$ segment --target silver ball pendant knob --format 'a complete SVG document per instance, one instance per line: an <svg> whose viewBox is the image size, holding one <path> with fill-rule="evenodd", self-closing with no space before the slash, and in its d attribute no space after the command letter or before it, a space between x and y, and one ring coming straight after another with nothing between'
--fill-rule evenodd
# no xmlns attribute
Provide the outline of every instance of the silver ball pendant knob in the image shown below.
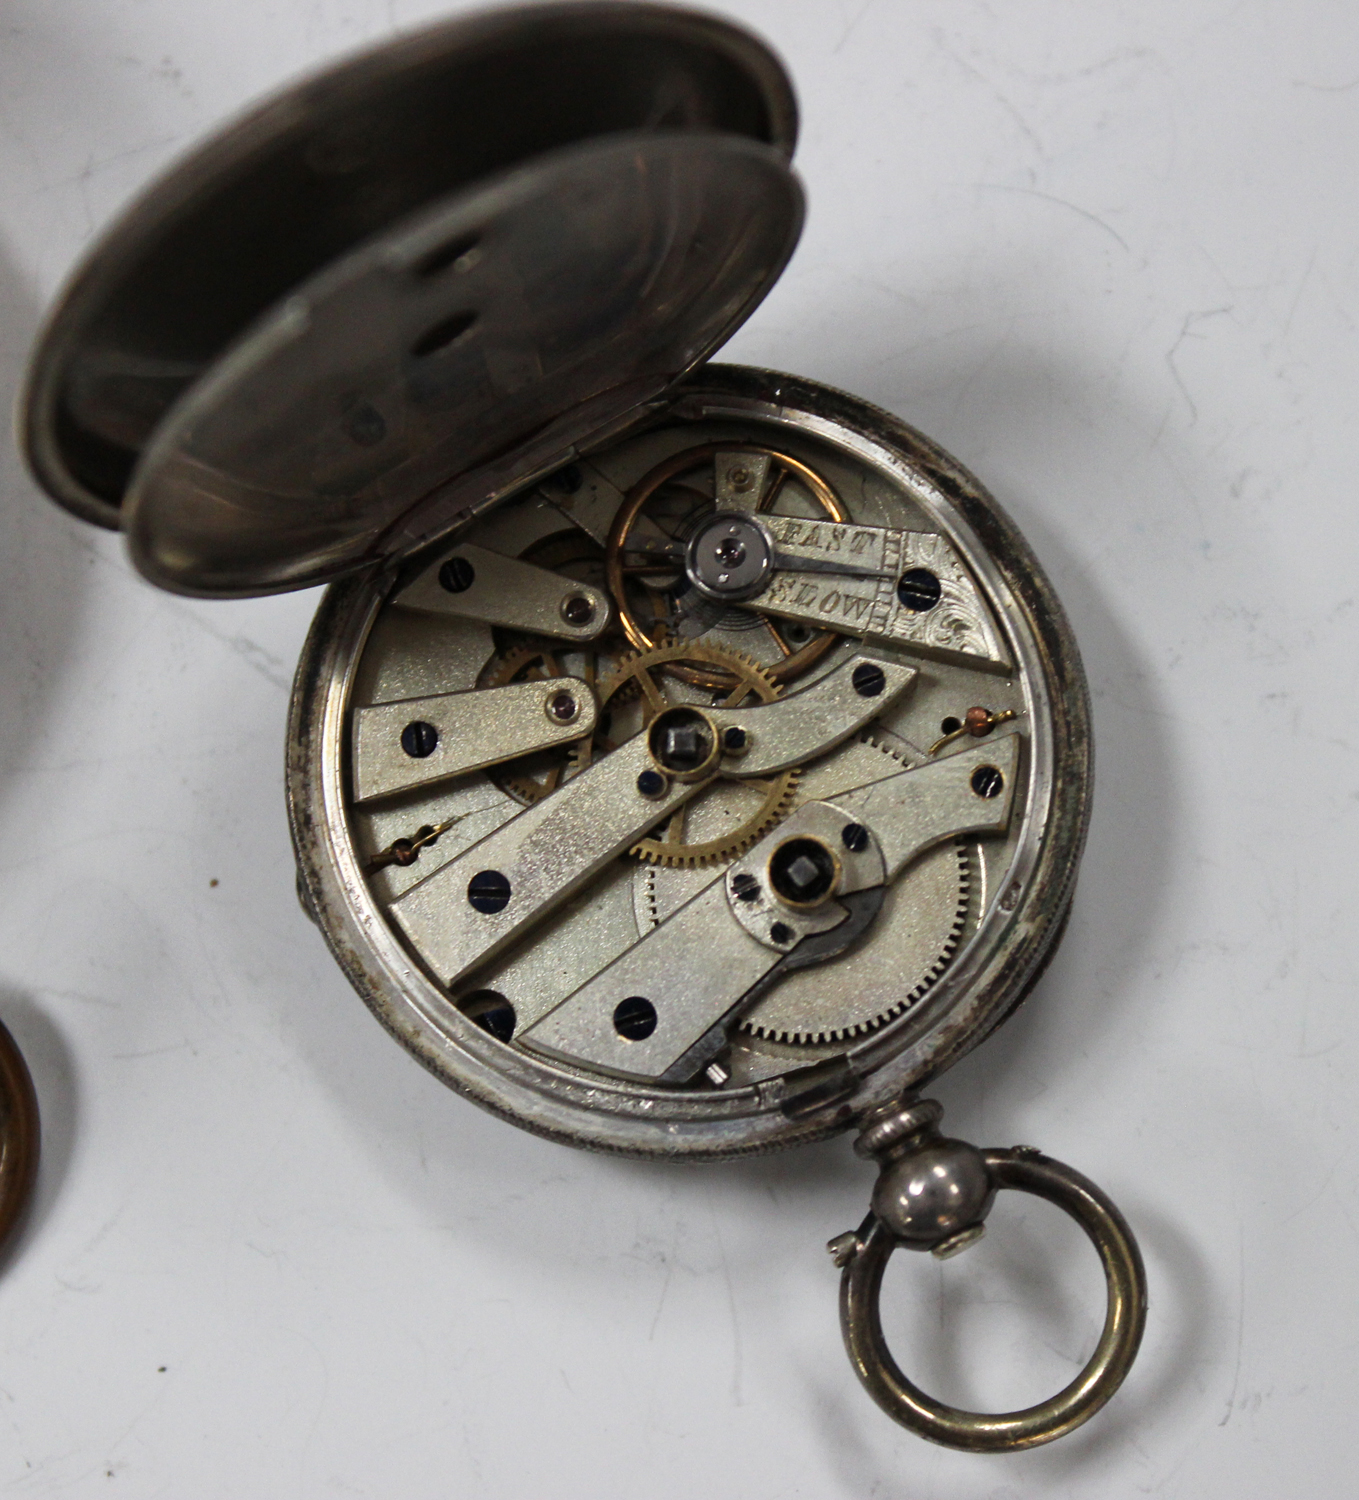
<svg viewBox="0 0 1359 1500"><path fill-rule="evenodd" d="M981 1222L989 1211L996 1191L981 1153L963 1141L939 1138L886 1163L876 1181L872 1199L872 1212L901 1243L912 1248L928 1249Z"/></svg>

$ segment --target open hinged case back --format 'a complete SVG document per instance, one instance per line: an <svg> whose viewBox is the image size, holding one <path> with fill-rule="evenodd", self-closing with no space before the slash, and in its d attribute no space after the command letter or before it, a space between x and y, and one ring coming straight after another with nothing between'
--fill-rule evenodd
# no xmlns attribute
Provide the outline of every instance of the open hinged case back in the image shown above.
<svg viewBox="0 0 1359 1500"><path fill-rule="evenodd" d="M893 417L800 378L705 363L763 298L789 259L802 223L792 92L781 65L755 37L715 17L646 4L593 3L508 9L433 27L347 60L256 109L176 166L109 230L59 300L35 353L22 423L32 466L50 495L82 518L125 531L135 567L161 588L229 598L331 583L299 665L289 736L289 798L303 900L350 979L385 1026L444 1081L519 1124L580 1146L695 1159L772 1149L859 1125L858 1149L883 1165L869 1221L834 1242L850 1356L874 1397L901 1422L955 1447L1008 1448L1046 1441L1084 1420L1116 1389L1141 1337L1144 1292L1135 1244L1114 1207L1083 1177L1031 1151L980 1153L937 1132L938 1107L913 1092L983 1038L1026 995L1053 950L1069 910L1090 797L1088 711L1078 654L1051 588L1008 518L956 462ZM1079 1218L1104 1258L1111 1302L1101 1343L1079 1380L1044 1406L996 1417L953 1412L912 1388L883 1346L876 1299L885 1260L897 1244L951 1254L973 1241L998 1186L1049 1196Z"/></svg>
<svg viewBox="0 0 1359 1500"><path fill-rule="evenodd" d="M81 517L126 530L136 566L160 586L204 596L246 596L324 582L396 554L565 461L578 447L630 422L732 334L783 269L801 226L801 193L789 169L796 109L781 67L751 36L716 20L652 6L589 4L508 11L450 23L356 58L262 106L183 162L122 217L65 292L36 354L24 421L28 450L43 486Z"/></svg>

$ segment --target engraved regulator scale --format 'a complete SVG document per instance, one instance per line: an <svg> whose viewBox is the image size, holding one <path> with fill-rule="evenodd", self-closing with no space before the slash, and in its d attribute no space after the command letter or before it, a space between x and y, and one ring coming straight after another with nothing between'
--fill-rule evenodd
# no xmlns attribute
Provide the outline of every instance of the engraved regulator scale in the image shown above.
<svg viewBox="0 0 1359 1500"><path fill-rule="evenodd" d="M288 738L288 796L303 905L381 1025L451 1087L518 1125L572 1145L692 1162L798 1145L850 1128L881 1170L864 1225L833 1240L848 1354L869 1392L897 1422L948 1446L997 1451L1050 1441L1090 1417L1117 1388L1137 1350L1146 1306L1141 1258L1123 1218L1093 1183L1029 1147L982 1151L940 1134L940 1107L916 1092L984 1038L1031 989L1062 933L1085 832L1091 779L1088 710L1080 661L1057 598L1010 520L961 466L893 416L799 377L706 362L772 287L796 244L803 196L789 165L797 120L788 78L760 41L720 19L644 4L505 9L407 36L340 64L255 110L182 161L107 233L68 286L37 348L22 421L32 466L51 496L85 519L124 531L137 569L178 594L232 599L330 582L298 667ZM992 1416L942 1406L911 1384L884 1345L877 1300L887 1258L900 1246L949 1256L977 1239L998 1188L1037 1193L1075 1216L1101 1254L1110 1297L1099 1346L1077 1380L1041 1406Z"/></svg>

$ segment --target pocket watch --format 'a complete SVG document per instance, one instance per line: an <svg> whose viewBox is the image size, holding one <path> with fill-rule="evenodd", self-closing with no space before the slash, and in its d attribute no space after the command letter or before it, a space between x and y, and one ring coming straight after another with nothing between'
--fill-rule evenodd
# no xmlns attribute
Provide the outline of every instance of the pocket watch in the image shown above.
<svg viewBox="0 0 1359 1500"><path fill-rule="evenodd" d="M1090 799L1090 718L1079 654L1053 590L1014 525L971 475L918 432L858 399L796 376L708 362L781 274L801 229L802 191L790 167L797 113L785 71L761 41L723 19L650 4L589 3L504 9L401 37L296 85L199 147L125 213L76 271L36 347L22 421L31 466L51 496L81 517L124 531L134 565L161 588L199 597L240 597L329 583L298 665L288 729L287 789L301 900L343 970L385 1029L449 1086L519 1126L574 1146L680 1161L723 1158L808 1143L847 1129L881 1169L864 1225L834 1239L845 1341L857 1374L887 1413L927 1438L976 1451L1028 1447L1068 1432L1108 1400L1134 1357L1145 1317L1144 1271L1129 1226L1093 1183L1029 1147L981 1151L940 1133L940 1107L919 1092L1016 1009L1051 958L1069 912ZM1105 1264L1109 1315L1089 1365L1041 1406L1000 1415L957 1411L914 1387L886 1347L877 1311L883 1267L898 1246L950 1255L974 1242L998 1188L1047 1197L1079 1220Z"/></svg>

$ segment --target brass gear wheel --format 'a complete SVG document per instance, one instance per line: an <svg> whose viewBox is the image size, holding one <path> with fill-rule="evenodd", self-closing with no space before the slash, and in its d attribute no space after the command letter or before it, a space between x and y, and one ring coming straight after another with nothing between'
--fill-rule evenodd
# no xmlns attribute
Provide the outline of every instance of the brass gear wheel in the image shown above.
<svg viewBox="0 0 1359 1500"><path fill-rule="evenodd" d="M770 463L762 494L750 496L755 512L773 512L786 482L793 481L821 514L838 523L850 522L850 514L830 484L817 471L795 457L757 443L713 442L686 449L663 460L634 485L613 518L606 546L605 576L623 631L634 646L645 653L657 649L675 621L674 613L661 614L659 600L651 596L646 607L653 618L644 619L628 583L645 584L648 589L659 589L675 603L671 587L683 581L683 568L675 564L627 563L629 538L655 499L668 490L691 496L702 510L718 504L705 489L683 482L685 477L708 470L724 453L760 454ZM787 624L759 611L756 600L748 612L768 630L783 659L764 669L769 679L783 685L806 672L836 646L842 637L834 630L821 630L797 642L789 635ZM719 671L686 665L675 673L691 683L718 689L734 687L733 679ZM721 606L706 626L716 625L724 611Z"/></svg>
<svg viewBox="0 0 1359 1500"><path fill-rule="evenodd" d="M797 767L768 777L724 778L675 811L661 835L642 839L628 851L648 863L681 867L709 866L738 856L785 816L791 807L800 772ZM740 653L698 642L664 644L626 658L598 689L601 721L606 723L609 709L640 691L643 729L664 708L671 706L655 676L667 669L715 668L724 675L719 704L733 708L752 699L770 703L784 691L756 661ZM693 818L737 823L716 836L690 841L685 837L687 823ZM572 755L592 754L594 746L579 742Z"/></svg>

